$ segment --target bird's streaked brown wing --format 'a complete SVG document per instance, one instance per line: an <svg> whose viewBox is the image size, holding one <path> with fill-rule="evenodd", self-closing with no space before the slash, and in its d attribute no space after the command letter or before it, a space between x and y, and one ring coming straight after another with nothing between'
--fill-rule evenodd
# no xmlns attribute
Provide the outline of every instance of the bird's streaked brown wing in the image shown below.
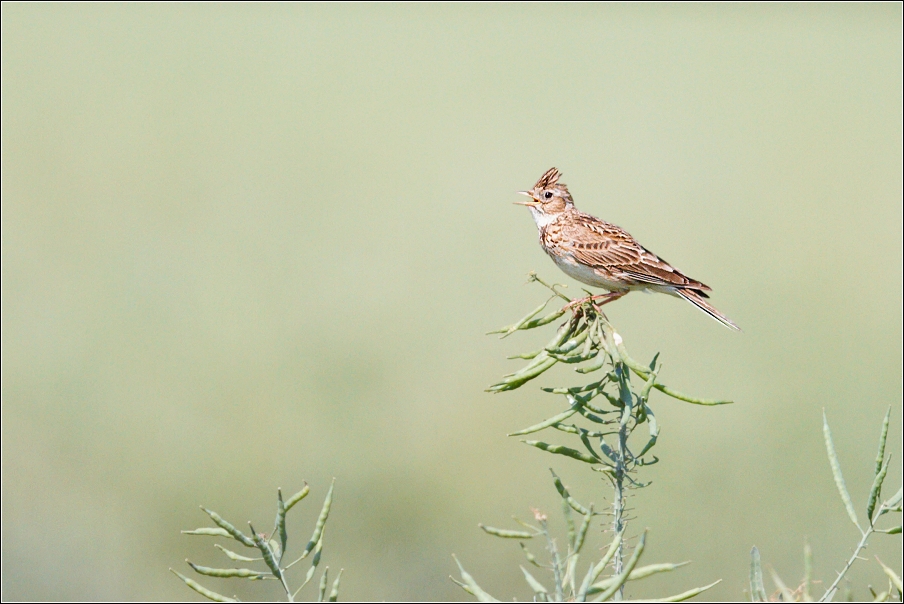
<svg viewBox="0 0 904 604"><path fill-rule="evenodd" d="M670 264L644 248L629 234L621 228L583 213L575 213L574 219L561 226L563 233L571 244L569 250L577 261L597 270L604 276L626 281L634 285L648 284L693 289L705 297L705 291L710 291L709 287L684 275L674 268Z"/></svg>

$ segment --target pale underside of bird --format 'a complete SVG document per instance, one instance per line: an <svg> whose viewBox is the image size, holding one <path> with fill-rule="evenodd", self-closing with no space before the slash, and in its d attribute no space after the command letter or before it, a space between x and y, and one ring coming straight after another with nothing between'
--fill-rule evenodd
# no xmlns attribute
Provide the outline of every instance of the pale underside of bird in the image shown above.
<svg viewBox="0 0 904 604"><path fill-rule="evenodd" d="M544 250L567 275L583 283L608 290L606 302L612 301L634 290L654 291L681 297L729 328L739 330L736 324L706 301L710 287L681 273L667 262L642 246L629 234L621 228L578 210L565 184L559 182L560 174L556 168L551 168L542 176L531 190L519 192L528 196L531 200L516 202L529 208L538 228L540 243Z"/></svg>

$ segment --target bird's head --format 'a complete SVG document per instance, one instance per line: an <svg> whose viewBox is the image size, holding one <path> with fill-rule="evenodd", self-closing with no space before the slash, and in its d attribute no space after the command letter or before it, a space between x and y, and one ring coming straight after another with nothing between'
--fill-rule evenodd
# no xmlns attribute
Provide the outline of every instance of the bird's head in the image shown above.
<svg viewBox="0 0 904 604"><path fill-rule="evenodd" d="M559 183L560 172L554 167L543 174L532 189L518 193L528 196L530 200L514 202L529 207L538 225L551 219L573 206L573 199L564 183Z"/></svg>

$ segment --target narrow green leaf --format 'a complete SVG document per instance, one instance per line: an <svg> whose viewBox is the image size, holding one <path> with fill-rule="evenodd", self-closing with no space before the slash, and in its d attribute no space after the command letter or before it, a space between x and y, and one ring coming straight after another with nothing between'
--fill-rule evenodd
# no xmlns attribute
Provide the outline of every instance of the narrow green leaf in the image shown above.
<svg viewBox="0 0 904 604"><path fill-rule="evenodd" d="M314 549L311 558L311 569L315 568L318 566L322 556L322 551L323 547L324 539L322 534L320 539Z"/></svg>
<svg viewBox="0 0 904 604"><path fill-rule="evenodd" d="M276 578L282 580L282 573L275 555L268 542L263 539L255 530L252 524L249 521L249 527L253 537L254 543L262 554L264 561Z"/></svg>
<svg viewBox="0 0 904 604"><path fill-rule="evenodd" d="M650 391L655 384L657 376L657 372L653 371L655 372L650 372L639 394L639 398L645 403L648 399Z"/></svg>
<svg viewBox="0 0 904 604"><path fill-rule="evenodd" d="M218 593L204 587L195 581L170 568L169 570L182 580L186 585L201 595L213 601L220 602L237 602L238 600L224 596Z"/></svg>
<svg viewBox="0 0 904 604"><path fill-rule="evenodd" d="M577 588L575 575L577 565L580 559L580 554L572 552L567 558L565 577L563 583L563 588L572 587L571 591L573 592Z"/></svg>
<svg viewBox="0 0 904 604"><path fill-rule="evenodd" d="M524 429L508 434L508 436L514 436L523 435L540 431L564 420L573 415L577 412L577 409L572 408L539 423Z"/></svg>
<svg viewBox="0 0 904 604"><path fill-rule="evenodd" d="M202 575L223 578L246 578L259 579L268 575L268 573L242 568L223 569L206 567L197 565L186 559L186 563L196 572Z"/></svg>
<svg viewBox="0 0 904 604"><path fill-rule="evenodd" d="M618 455L606 442L603 438L599 439L600 448L603 453L608 459L614 463L617 463Z"/></svg>
<svg viewBox="0 0 904 604"><path fill-rule="evenodd" d="M599 595L596 600L601 601L605 601L611 598L622 587L637 564L643 552L645 545L646 529L641 535L636 547L630 558L626 564L622 573L616 576L616 580Z"/></svg>
<svg viewBox="0 0 904 604"><path fill-rule="evenodd" d="M782 600L788 602L797 601L793 594L774 569L770 568L771 578L782 595Z"/></svg>
<svg viewBox="0 0 904 604"><path fill-rule="evenodd" d="M293 496L286 500L285 505L286 513L296 504L306 497L310 493L310 488L306 482L304 488L293 495Z"/></svg>
<svg viewBox="0 0 904 604"><path fill-rule="evenodd" d="M886 441L889 425L891 406L889 406L884 418L880 433L879 445L876 459L875 474L878 475L882 468L885 457L885 451Z"/></svg>
<svg viewBox="0 0 904 604"><path fill-rule="evenodd" d="M612 329L612 337L617 350L617 356L636 374L642 379L646 380L649 378L650 370L629 356L623 345L621 336ZM694 404L706 406L712 406L728 404L732 404L732 401L700 398L691 396L677 391L662 384L656 383L652 387L675 399Z"/></svg>
<svg viewBox="0 0 904 604"><path fill-rule="evenodd" d="M608 359L605 355L601 355L596 363L584 367L576 368L575 371L579 373L584 374L590 373L598 370L602 368L606 363Z"/></svg>
<svg viewBox="0 0 904 604"><path fill-rule="evenodd" d="M634 396L630 387L630 374L620 365L616 365L616 373L618 377L618 383L619 391L618 396L621 403L629 408L634 407Z"/></svg>
<svg viewBox="0 0 904 604"><path fill-rule="evenodd" d="M756 602L764 602L768 601L764 588L759 550L754 546L751 551L750 580L750 587L751 601Z"/></svg>
<svg viewBox="0 0 904 604"><path fill-rule="evenodd" d="M313 560L312 565L316 567L322 551L323 546L325 529L322 530L318 541L313 550ZM302 555L297 558L283 568L283 572L289 569L306 558L307 558L308 554L303 552Z"/></svg>
<svg viewBox="0 0 904 604"><path fill-rule="evenodd" d="M520 330L527 330L546 325L556 320L564 315L568 311L564 308L552 312L540 318L529 321L522 326Z"/></svg>
<svg viewBox="0 0 904 604"><path fill-rule="evenodd" d="M609 466L604 466L606 465L601 466L591 466L591 470L602 473L606 475L611 479L614 479L615 475L615 469Z"/></svg>
<svg viewBox="0 0 904 604"><path fill-rule="evenodd" d="M571 355L562 355L557 353L549 352L550 356L563 363L570 364L579 364L594 359L597 355L599 351L593 351L586 355L582 353Z"/></svg>
<svg viewBox="0 0 904 604"><path fill-rule="evenodd" d="M547 347L546 351L552 354L559 355L566 355L585 342L589 334L589 330L585 327L579 331L576 335L562 344L553 348Z"/></svg>
<svg viewBox="0 0 904 604"><path fill-rule="evenodd" d="M600 457L593 448L586 433L582 431L579 436L580 440L587 450L590 455L597 460L602 461ZM600 439L601 444L605 445L605 441Z"/></svg>
<svg viewBox="0 0 904 604"><path fill-rule="evenodd" d="M318 602L323 602L326 595L326 591L328 583L328 576L329 566L325 567L325 568L319 584Z"/></svg>
<svg viewBox="0 0 904 604"><path fill-rule="evenodd" d="M241 561L245 562L258 561L264 559L261 557L257 557L253 558L240 555L230 550L229 550L218 544L214 544L214 546L222 551L229 558L234 561Z"/></svg>
<svg viewBox="0 0 904 604"><path fill-rule="evenodd" d="M528 562L537 567L540 568L541 566L532 553L528 550L526 545L522 542L519 542L519 546L520 546Z"/></svg>
<svg viewBox="0 0 904 604"><path fill-rule="evenodd" d="M554 485L557 491L563 499L567 502L569 506L577 512L585 516L592 514L591 510L581 504L571 496L569 492L552 468L549 468L554 480Z"/></svg>
<svg viewBox="0 0 904 604"><path fill-rule="evenodd" d="M453 576L449 575L449 577L454 583L460 587L469 594L474 595L473 592L470 587L469 587L464 583L454 578Z"/></svg>
<svg viewBox="0 0 904 604"><path fill-rule="evenodd" d="M636 581L659 573L670 572L676 569L690 564L690 561L686 561L679 563L661 563L653 564L637 568L631 572L626 581Z"/></svg>
<svg viewBox="0 0 904 604"><path fill-rule="evenodd" d="M511 325L495 330L486 333L486 335L491 335L499 333L504 333L503 337L512 333L518 329L522 325L541 312L546 306L550 300L556 296L554 296L529 313L519 321Z"/></svg>
<svg viewBox="0 0 904 604"><path fill-rule="evenodd" d="M577 395L602 388L607 378L603 377L602 379L582 386L566 387L542 387L541 390L548 393L565 395L569 394L573 395Z"/></svg>
<svg viewBox="0 0 904 604"><path fill-rule="evenodd" d="M256 547L254 542L233 526L232 524L225 520L216 513L201 506L199 507L221 528L228 532L228 536L230 536L247 547Z"/></svg>
<svg viewBox="0 0 904 604"><path fill-rule="evenodd" d="M604 419L598 416L591 413L583 406L577 406L577 412L584 417L590 421L600 424L607 424L608 422Z"/></svg>
<svg viewBox="0 0 904 604"><path fill-rule="evenodd" d="M583 520L575 541L574 550L575 555L579 554L585 541L586 535L594 515L593 508L593 504L591 503Z"/></svg>
<svg viewBox="0 0 904 604"><path fill-rule="evenodd" d="M212 536L217 536L231 538L233 537L229 532L222 528L205 527L192 530L182 530L181 534L189 535Z"/></svg>
<svg viewBox="0 0 904 604"><path fill-rule="evenodd" d="M313 552L311 559L311 566L308 570L305 576L305 579L292 596L293 601L297 595L312 579L315 573L321 559L323 543L323 537L321 537ZM294 562L284 569L285 571L296 562Z"/></svg>
<svg viewBox="0 0 904 604"><path fill-rule="evenodd" d="M599 349L595 344L593 336L598 332L598 319L594 319L588 329L588 336L585 340L581 355L587 357L592 351L595 356Z"/></svg>
<svg viewBox="0 0 904 604"><path fill-rule="evenodd" d="M570 337L574 329L577 325L576 321L573 319L566 322L559 328L554 336L544 347L544 349L555 349L558 347Z"/></svg>
<svg viewBox="0 0 904 604"><path fill-rule="evenodd" d="M709 399L691 396L678 391L662 384L656 383L653 388L675 399L689 403L704 406L715 406L733 404L733 401L727 400ZM637 374L642 378L645 376L642 374Z"/></svg>
<svg viewBox="0 0 904 604"><path fill-rule="evenodd" d="M556 359L550 357L544 352L536 358L543 361L532 367L529 371L521 372L509 377L502 381L487 388L486 391L495 393L512 390L516 389L545 372L558 362Z"/></svg>
<svg viewBox="0 0 904 604"><path fill-rule="evenodd" d="M850 518L857 528L860 529L859 525L850 496L846 487L832 439L831 433L824 411L823 414L823 429L825 442L831 468L835 482L845 507Z"/></svg>
<svg viewBox="0 0 904 604"><path fill-rule="evenodd" d="M277 564L280 564L282 553L282 548L279 542L275 539L271 537L267 542L272 551L274 556L277 561Z"/></svg>
<svg viewBox="0 0 904 604"><path fill-rule="evenodd" d="M524 567L519 565L525 577L525 579L535 594L540 595L542 594L545 598L548 594L547 589Z"/></svg>
<svg viewBox="0 0 904 604"><path fill-rule="evenodd" d="M582 428L578 428L575 424L566 424L558 423L551 426L555 429L564 432L577 435L584 433L591 438L597 438L607 436L605 435L618 434L614 431L601 432L599 431L589 431Z"/></svg>
<svg viewBox="0 0 904 604"><path fill-rule="evenodd" d="M277 557L278 563L281 562L282 556L286 549L288 537L285 520L287 509L281 493L281 488L278 488L277 514L275 523L276 527L275 533L279 536L279 553Z"/></svg>
<svg viewBox="0 0 904 604"><path fill-rule="evenodd" d="M891 568L886 565L876 556L876 559L889 579L898 591L900 593L904 593L904 585L900 576L897 575Z"/></svg>
<svg viewBox="0 0 904 604"><path fill-rule="evenodd" d="M567 533L567 541L569 549L573 552L574 550L577 533L576 527L572 515L572 509L564 499L562 499L561 504L564 518L566 523Z"/></svg>
<svg viewBox="0 0 904 604"><path fill-rule="evenodd" d="M512 373L502 376L507 379L516 379L525 375L534 375L540 365L549 363L551 361L556 361L558 360L550 357L550 352L563 355L568 355L560 350L564 343L573 332L571 330L573 323L568 321L557 334L537 356L530 362L518 370Z"/></svg>
<svg viewBox="0 0 904 604"><path fill-rule="evenodd" d="M340 570L332 586L328 599L329 602L336 602L338 599L340 582L343 570L341 567Z"/></svg>
<svg viewBox="0 0 904 604"><path fill-rule="evenodd" d="M808 541L805 541L804 546L804 568L803 591L802 595L804 601L808 602L812 601L812 597L810 593L810 588L812 581L812 562L813 560L812 549Z"/></svg>
<svg viewBox="0 0 904 604"><path fill-rule="evenodd" d="M544 531L542 529L522 520L515 516L511 516L513 520L520 525L533 531L533 534L540 534Z"/></svg>
<svg viewBox="0 0 904 604"><path fill-rule="evenodd" d="M500 601L489 594L479 586L470 574L466 572L456 556L452 555L459 569L463 581L470 589L472 594L481 602L498 602Z"/></svg>
<svg viewBox="0 0 904 604"><path fill-rule="evenodd" d="M887 473L891 457L890 454L888 458L875 476L870 492L867 503L867 518L871 526L874 522L873 515L874 510L878 499L881 494L881 488Z"/></svg>
<svg viewBox="0 0 904 604"><path fill-rule="evenodd" d="M622 534L618 533L614 538L607 551L598 563L590 567L583 580L582 584L575 597L575 601L580 602L586 601L587 594L589 589L606 567L614 556L622 541Z"/></svg>
<svg viewBox="0 0 904 604"><path fill-rule="evenodd" d="M678 602L687 600L696 596L708 590L723 581L720 579L708 585L692 589L685 592L668 597L659 599L645 600L649 602Z"/></svg>
<svg viewBox="0 0 904 604"><path fill-rule="evenodd" d="M502 538L519 539L531 539L534 535L530 533L523 531L508 530L491 527L482 524L478 524L479 529L480 528L488 534Z"/></svg>
<svg viewBox="0 0 904 604"><path fill-rule="evenodd" d="M504 380L518 379L519 377L532 371L541 365L549 361L549 355L547 351L543 350L528 363L516 371L503 376Z"/></svg>
<svg viewBox="0 0 904 604"><path fill-rule="evenodd" d="M904 496L904 487L901 487L895 494L884 502L883 503L880 510L879 515L882 515L890 511L894 511L901 512L902 496Z"/></svg>
<svg viewBox="0 0 904 604"><path fill-rule="evenodd" d="M553 296L545 302L529 313L520 320L514 324L501 329L488 332L487 335L502 333L500 338L504 338L518 330L522 329L530 320L542 311L555 296Z"/></svg>
<svg viewBox="0 0 904 604"><path fill-rule="evenodd" d="M659 431L658 423L651 408L644 403L642 408L645 410L647 419L649 426L649 430L650 438L639 454L635 457L639 458L644 456L648 451L654 447L658 439Z"/></svg>
<svg viewBox="0 0 904 604"><path fill-rule="evenodd" d="M329 515L332 502L333 492L335 482L335 478L331 481L331 485L325 498L324 503L314 529L312 535L301 556L303 560L314 548L320 539Z"/></svg>
<svg viewBox="0 0 904 604"><path fill-rule="evenodd" d="M602 462L598 459L571 448L559 445L551 445L547 443L539 441L532 441L522 440L524 443L547 452L567 456L589 464L598 464Z"/></svg>
<svg viewBox="0 0 904 604"><path fill-rule="evenodd" d="M901 525L887 529L875 529L876 532L880 532L886 534L902 534L902 526Z"/></svg>
<svg viewBox="0 0 904 604"><path fill-rule="evenodd" d="M638 568L632 571L628 576L626 582L635 581L657 574L665 572L669 572L688 564L690 562L683 562L681 563L665 563L653 564ZM588 595L597 594L609 588L617 579L617 577L610 577L601 581L594 583L588 591Z"/></svg>

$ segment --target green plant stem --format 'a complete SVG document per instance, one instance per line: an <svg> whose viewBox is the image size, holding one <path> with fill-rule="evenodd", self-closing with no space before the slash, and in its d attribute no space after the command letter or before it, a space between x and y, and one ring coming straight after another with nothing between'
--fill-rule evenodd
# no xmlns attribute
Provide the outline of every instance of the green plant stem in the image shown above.
<svg viewBox="0 0 904 604"><path fill-rule="evenodd" d="M873 520L865 531L861 530L862 536L860 541L843 569L836 577L832 584L817 602L826 602L831 601L837 591L839 583L859 557L860 552L866 547L868 538L877 531ZM896 498L894 497L882 503L875 517L877 519L887 512L892 510L898 504L891 502Z"/></svg>
<svg viewBox="0 0 904 604"><path fill-rule="evenodd" d="M616 464L613 479L614 492L613 497L613 532L617 535L624 535L626 526L625 513L625 486L624 481L627 470L626 463L628 452L627 446L628 430L628 421L631 411L630 405L624 405L622 409L622 418L618 432L618 438ZM624 538L618 545L614 558L614 573L617 577L624 571ZM624 586L621 586L613 596L613 600L622 600L624 595Z"/></svg>
<svg viewBox="0 0 904 604"><path fill-rule="evenodd" d="M870 525L867 530L862 532L862 537L850 558L844 568L837 576L833 583L817 602L826 602L831 601L837 591L839 582L846 574L853 564L858 558L861 551L866 547L868 538L874 531L874 527Z"/></svg>
<svg viewBox="0 0 904 604"><path fill-rule="evenodd" d="M280 576L280 579L285 590L289 602L294 602L294 596L285 579L283 576Z"/></svg>
<svg viewBox="0 0 904 604"><path fill-rule="evenodd" d="M547 548L551 558L553 573L554 571L555 593L556 601L562 602L564 598L564 592L561 560L556 547L555 543L549 533L546 520L541 520L542 533L547 541Z"/></svg>

